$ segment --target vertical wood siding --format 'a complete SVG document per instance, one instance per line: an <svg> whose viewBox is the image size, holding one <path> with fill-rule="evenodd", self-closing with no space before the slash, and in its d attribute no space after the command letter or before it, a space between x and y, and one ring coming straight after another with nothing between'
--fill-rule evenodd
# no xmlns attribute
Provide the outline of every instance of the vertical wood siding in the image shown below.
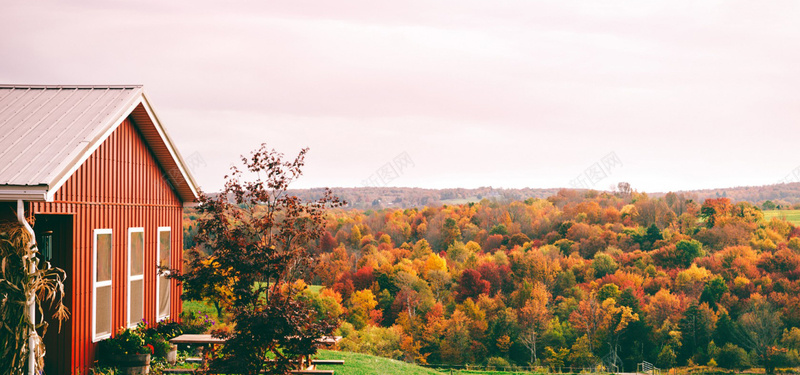
<svg viewBox="0 0 800 375"><path fill-rule="evenodd" d="M34 212L38 214L73 214L72 270L67 270L71 291L71 319L67 322L71 336L71 355L59 373L86 373L95 360L96 344L92 342L92 301L93 229L109 228L113 230L113 295L112 326L114 330L127 324L127 229L133 227L144 227L145 245L144 318L152 324L156 319L157 227L164 226L172 227L171 264L182 268L183 235L182 230L182 203L165 177L167 172L161 168L131 121L127 119L111 135L67 181L57 192L53 202L34 202ZM180 289L172 281L171 294L171 318L177 318L181 310Z"/></svg>

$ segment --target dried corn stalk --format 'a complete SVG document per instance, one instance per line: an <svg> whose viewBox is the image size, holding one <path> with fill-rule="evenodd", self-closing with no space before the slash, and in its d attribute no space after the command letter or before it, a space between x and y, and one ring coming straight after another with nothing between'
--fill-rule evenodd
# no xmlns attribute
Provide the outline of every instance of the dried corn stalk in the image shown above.
<svg viewBox="0 0 800 375"><path fill-rule="evenodd" d="M48 262L44 268L31 273L31 267L37 260L38 250L35 245L31 246L31 235L17 222L0 222L0 363L6 364L0 367L0 375L24 374L29 351L28 344L33 325L28 314L28 300L32 292L36 295L37 316L43 316L42 303L50 303L55 312L53 318L59 321L59 332L61 323L68 318L68 309L63 305L65 272L59 268L51 267ZM36 354L37 374L43 370L43 361L45 349L41 338L37 334L33 350ZM47 331L47 323L43 321L36 326L44 335Z"/></svg>

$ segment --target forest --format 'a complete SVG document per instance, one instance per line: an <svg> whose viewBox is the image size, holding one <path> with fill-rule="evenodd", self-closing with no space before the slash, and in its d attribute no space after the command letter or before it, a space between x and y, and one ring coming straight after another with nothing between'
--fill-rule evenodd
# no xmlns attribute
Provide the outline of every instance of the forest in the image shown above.
<svg viewBox="0 0 800 375"><path fill-rule="evenodd" d="M649 361L661 368L696 365L736 369L763 367L768 372L798 364L800 333L800 228L779 218L766 220L759 206L722 197L697 200L680 192L653 196L623 187L612 192L560 190L548 197L511 200L484 198L478 202L410 208L340 209L328 210L323 236L308 251L315 259L304 283L321 286L303 295L315 308L340 320L341 350L366 353L423 364L541 365L556 369L603 365L607 370L634 371L638 362ZM185 224L186 247L192 246L196 213L189 212Z"/></svg>

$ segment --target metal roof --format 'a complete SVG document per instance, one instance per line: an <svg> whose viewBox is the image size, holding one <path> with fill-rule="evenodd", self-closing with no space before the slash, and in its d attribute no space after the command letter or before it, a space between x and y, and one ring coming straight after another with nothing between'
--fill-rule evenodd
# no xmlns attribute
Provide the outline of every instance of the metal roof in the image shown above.
<svg viewBox="0 0 800 375"><path fill-rule="evenodd" d="M189 172L145 96L141 85L113 86L64 86L0 85L0 199L50 200L58 189L108 136L127 118L131 118L184 202L197 202L198 188Z"/></svg>

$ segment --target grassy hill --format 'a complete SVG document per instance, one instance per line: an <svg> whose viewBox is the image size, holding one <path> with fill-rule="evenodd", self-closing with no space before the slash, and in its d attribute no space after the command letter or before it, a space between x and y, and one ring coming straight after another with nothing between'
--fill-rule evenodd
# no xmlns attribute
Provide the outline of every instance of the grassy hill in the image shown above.
<svg viewBox="0 0 800 375"><path fill-rule="evenodd" d="M334 370L336 375L382 375L386 374L431 375L516 375L530 375L535 374L530 372L483 371L467 370L449 370L442 372L396 360L357 353L325 350L320 350L315 359L338 360L345 360L345 365L330 365L318 366L318 369L325 370Z"/></svg>
<svg viewBox="0 0 800 375"><path fill-rule="evenodd" d="M397 374L420 375L442 375L442 373L436 371L400 361L356 353L325 350L321 350L315 359L340 360L345 360L345 365L332 365L318 366L319 369L328 370L334 370L336 375L370 375Z"/></svg>

